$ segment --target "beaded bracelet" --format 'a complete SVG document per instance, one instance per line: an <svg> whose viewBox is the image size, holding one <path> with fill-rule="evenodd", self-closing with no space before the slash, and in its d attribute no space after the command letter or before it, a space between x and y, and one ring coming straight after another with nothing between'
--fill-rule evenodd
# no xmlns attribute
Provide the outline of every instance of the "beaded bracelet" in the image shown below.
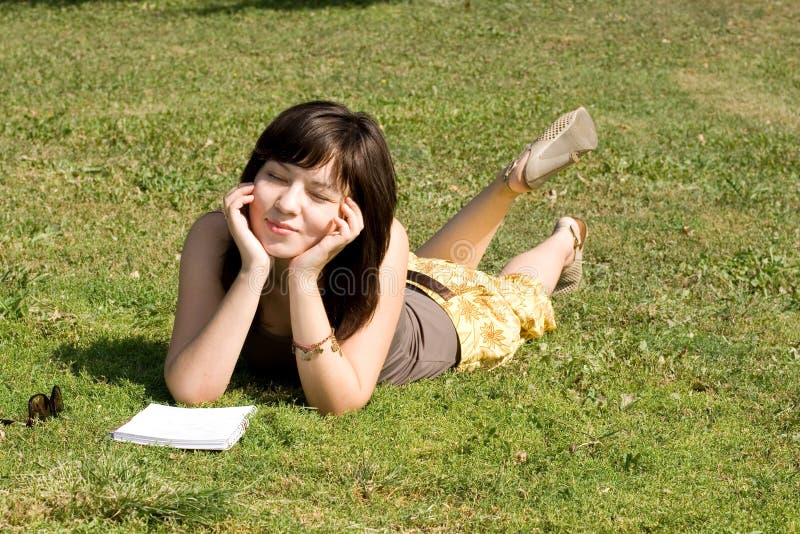
<svg viewBox="0 0 800 534"><path fill-rule="evenodd" d="M339 344L335 337L334 330L331 328L331 334L319 342L309 345L300 344L292 340L292 347L300 352L299 357L305 361L309 361L323 352L322 345L329 340L331 340L331 352L338 352L341 357Z"/></svg>

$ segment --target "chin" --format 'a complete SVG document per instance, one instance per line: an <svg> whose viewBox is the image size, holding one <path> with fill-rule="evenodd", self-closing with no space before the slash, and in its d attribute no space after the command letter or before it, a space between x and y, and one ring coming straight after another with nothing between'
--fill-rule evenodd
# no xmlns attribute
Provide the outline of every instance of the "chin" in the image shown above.
<svg viewBox="0 0 800 534"><path fill-rule="evenodd" d="M305 250L301 250L296 246L290 246L284 243L262 243L264 248L269 255L274 258L285 259L291 259L301 254Z"/></svg>

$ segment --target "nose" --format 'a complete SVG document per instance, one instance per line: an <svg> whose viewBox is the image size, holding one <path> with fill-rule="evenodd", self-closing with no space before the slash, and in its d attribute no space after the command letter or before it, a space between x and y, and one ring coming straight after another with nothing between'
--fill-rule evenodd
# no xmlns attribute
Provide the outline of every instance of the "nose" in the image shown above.
<svg viewBox="0 0 800 534"><path fill-rule="evenodd" d="M295 182L288 187L282 190L275 202L275 207L281 212L289 214L296 214L300 211L302 203L302 185Z"/></svg>

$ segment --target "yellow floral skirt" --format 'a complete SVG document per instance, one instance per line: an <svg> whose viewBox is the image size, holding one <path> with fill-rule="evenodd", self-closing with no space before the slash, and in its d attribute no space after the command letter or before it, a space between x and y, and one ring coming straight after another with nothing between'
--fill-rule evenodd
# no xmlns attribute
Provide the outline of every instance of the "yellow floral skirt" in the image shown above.
<svg viewBox="0 0 800 534"><path fill-rule="evenodd" d="M470 370L487 367L496 367L508 362L525 340L540 337L546 332L554 330L556 326L552 304L542 285L535 277L525 274L516 274L493 276L472 268L446 260L431 258L421 258L410 252L408 270L421 273L444 285L450 291L446 298L432 289L409 279L409 282L425 292L443 308L453 322L459 338L461 355L457 370Z"/></svg>

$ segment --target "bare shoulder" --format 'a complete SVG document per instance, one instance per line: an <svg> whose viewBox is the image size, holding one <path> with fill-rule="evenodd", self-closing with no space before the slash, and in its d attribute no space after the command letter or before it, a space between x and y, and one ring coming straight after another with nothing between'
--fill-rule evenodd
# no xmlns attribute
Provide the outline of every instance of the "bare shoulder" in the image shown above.
<svg viewBox="0 0 800 534"><path fill-rule="evenodd" d="M187 243L191 241L205 241L208 246L215 247L227 247L231 239L226 220L221 212L217 211L213 211L203 215L196 220L191 227L186 239Z"/></svg>
<svg viewBox="0 0 800 534"><path fill-rule="evenodd" d="M408 236L405 227L395 218L392 224L390 236L389 252L399 253L403 253L406 261L407 261L409 246Z"/></svg>
<svg viewBox="0 0 800 534"><path fill-rule="evenodd" d="M391 228L390 241L388 249L380 269L381 274L382 298L392 300L389 296L393 295L397 297L401 304L403 293L402 289L405 285L409 254L409 246L408 237L405 229L401 223L395 219Z"/></svg>
<svg viewBox="0 0 800 534"><path fill-rule="evenodd" d="M221 212L209 212L197 219L192 226L185 240L181 256L181 278L187 281L201 276L207 284L207 277L219 278L222 271L223 257L231 242L231 237L227 226L227 222Z"/></svg>
<svg viewBox="0 0 800 534"><path fill-rule="evenodd" d="M397 232L401 233L406 236L406 231L404 225L396 218L394 218L393 221L391 229L392 235L394 236L396 231Z"/></svg>
<svg viewBox="0 0 800 534"><path fill-rule="evenodd" d="M227 249L231 241L231 237L228 229L227 222L221 212L209 212L197 219L193 224L189 231L184 243L184 248L182 252L182 259L187 254L194 256L197 255L208 257L220 257Z"/></svg>

